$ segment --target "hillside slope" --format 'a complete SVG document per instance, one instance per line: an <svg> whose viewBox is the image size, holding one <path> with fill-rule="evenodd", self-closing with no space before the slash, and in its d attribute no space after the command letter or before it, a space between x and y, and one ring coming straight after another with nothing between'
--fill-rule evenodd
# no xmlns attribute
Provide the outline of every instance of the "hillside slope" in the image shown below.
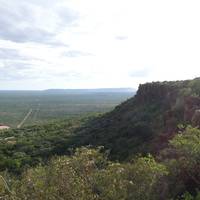
<svg viewBox="0 0 200 200"><path fill-rule="evenodd" d="M101 117L95 119L78 131L80 138L74 142L79 146L86 145L103 146L111 151L111 158L116 159L123 160L136 153L157 153L167 145L168 140L172 138L179 129L180 124L186 125L189 124L196 126L200 125L200 79L197 78L193 80L170 82L156 82L140 85L136 95L117 107L111 112L106 114Z"/></svg>

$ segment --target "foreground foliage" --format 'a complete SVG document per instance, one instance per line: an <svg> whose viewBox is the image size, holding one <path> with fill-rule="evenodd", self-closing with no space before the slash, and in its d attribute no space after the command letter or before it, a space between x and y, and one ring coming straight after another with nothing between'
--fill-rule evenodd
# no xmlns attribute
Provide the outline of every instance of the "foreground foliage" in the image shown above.
<svg viewBox="0 0 200 200"><path fill-rule="evenodd" d="M174 137L170 142L169 147L164 150L161 152L161 156L169 170L171 175L170 179L171 185L171 191L176 195L183 191L187 190L194 194L196 193L196 190L200 190L200 131L198 128L194 128L190 126L188 126L184 131Z"/></svg>
<svg viewBox="0 0 200 200"><path fill-rule="evenodd" d="M7 178L9 186L5 185L6 181L2 179L0 182L1 197L5 199L44 200L55 200L59 199L68 200L141 200L169 200L173 199L198 200L200 196L198 192L200 189L200 178L199 174L200 150L199 146L200 130L192 127L187 127L186 129L171 140L168 147L156 158L150 155L143 157L139 156L125 163L113 162L109 161L106 153L102 153L103 148L93 149L84 147L77 149L74 155L58 157L51 160L47 166L40 166L30 169L23 173L21 179L16 180Z"/></svg>
<svg viewBox="0 0 200 200"><path fill-rule="evenodd" d="M40 166L36 168L28 170L23 176L21 180L13 183L12 188L12 195L10 197L21 199L26 199L39 200L50 199L54 200L58 199L77 200L98 200L103 199L107 200L112 199L134 199L138 200L147 199L159 199L160 195L158 194L156 185L167 174L166 167L158 163L151 157L139 158L128 164L112 163L108 161L104 155L100 153L100 150L96 150L83 148L77 150L73 157L62 157L52 160L49 165L44 167Z"/></svg>

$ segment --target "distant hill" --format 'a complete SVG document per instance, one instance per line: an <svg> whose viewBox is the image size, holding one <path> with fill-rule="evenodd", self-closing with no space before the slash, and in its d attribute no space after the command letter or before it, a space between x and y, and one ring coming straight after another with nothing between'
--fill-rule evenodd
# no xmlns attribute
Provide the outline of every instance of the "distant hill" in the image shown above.
<svg viewBox="0 0 200 200"><path fill-rule="evenodd" d="M88 94L93 93L130 93L134 94L136 91L135 89L131 88L100 88L98 89L52 89L44 90L45 93L49 93L53 94L51 93L60 94L85 94L90 93Z"/></svg>
<svg viewBox="0 0 200 200"><path fill-rule="evenodd" d="M38 90L0 90L0 94L15 95L42 95L63 94L71 95L76 94L82 95L85 94L114 94L112 93L119 94L129 94L133 95L136 93L136 89L130 88L101 88L97 89L56 89Z"/></svg>

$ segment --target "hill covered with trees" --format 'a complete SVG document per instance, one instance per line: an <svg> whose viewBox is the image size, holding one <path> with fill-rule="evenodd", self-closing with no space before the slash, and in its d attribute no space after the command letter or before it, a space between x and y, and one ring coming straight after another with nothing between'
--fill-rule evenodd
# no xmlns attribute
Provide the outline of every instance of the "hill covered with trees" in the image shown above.
<svg viewBox="0 0 200 200"><path fill-rule="evenodd" d="M118 106L112 111L100 117L96 118L80 131L79 132L80 137L83 137L79 141L81 145L93 145L97 146L101 145L112 151L111 152L111 157L118 160L124 160L136 153L151 153L155 154L168 145L168 140L173 138L176 133L182 129L182 125L184 126L191 125L195 127L200 125L200 79L195 79L193 80L170 82L156 82L140 85L136 95L125 102Z"/></svg>
<svg viewBox="0 0 200 200"><path fill-rule="evenodd" d="M38 126L34 126L6 131L0 133L0 168L2 176L0 182L0 196L4 199L34 199L41 200L45 199L88 200L168 200L175 199L196 200L200 199L200 102L200 79L183 81L169 82L156 82L140 85L136 95L120 105L110 112L105 114L86 118L76 118Z"/></svg>

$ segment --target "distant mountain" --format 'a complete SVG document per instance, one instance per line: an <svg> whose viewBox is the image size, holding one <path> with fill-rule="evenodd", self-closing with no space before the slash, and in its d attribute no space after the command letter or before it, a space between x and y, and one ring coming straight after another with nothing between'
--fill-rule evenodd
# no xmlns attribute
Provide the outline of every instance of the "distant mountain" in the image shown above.
<svg viewBox="0 0 200 200"><path fill-rule="evenodd" d="M49 93L53 94L51 93L60 94L77 94L94 93L135 93L136 91L135 89L131 88L100 88L96 89L52 89L44 90L45 93Z"/></svg>

